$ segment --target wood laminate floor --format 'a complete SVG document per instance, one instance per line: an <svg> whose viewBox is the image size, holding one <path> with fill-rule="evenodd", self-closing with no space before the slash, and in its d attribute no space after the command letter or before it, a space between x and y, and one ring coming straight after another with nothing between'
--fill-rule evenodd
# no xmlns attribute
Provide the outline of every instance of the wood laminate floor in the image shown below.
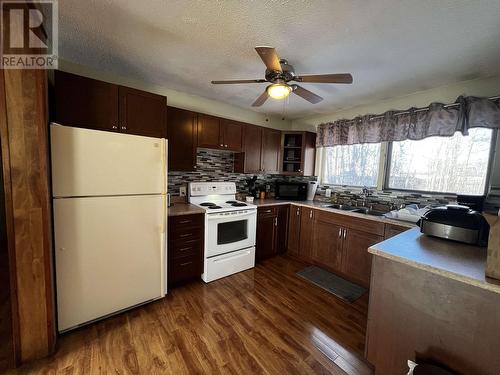
<svg viewBox="0 0 500 375"><path fill-rule="evenodd" d="M367 317L367 294L353 304L347 304L294 274L306 265L285 257L279 256L264 262L253 269L207 284L196 282L171 290L166 298L61 336L58 341L57 351L53 356L9 372L10 375L19 374L186 374L209 373L246 374L308 374L312 373L353 374L372 374L371 370L362 359Z"/></svg>

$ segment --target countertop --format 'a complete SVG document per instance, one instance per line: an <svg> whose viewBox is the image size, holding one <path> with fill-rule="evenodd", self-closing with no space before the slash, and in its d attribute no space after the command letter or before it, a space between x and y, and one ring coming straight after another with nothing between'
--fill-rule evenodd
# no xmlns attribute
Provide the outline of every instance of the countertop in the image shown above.
<svg viewBox="0 0 500 375"><path fill-rule="evenodd" d="M372 246L367 250L372 254L440 275L452 279L500 294L500 281L490 279L485 276L487 249L446 240L427 236L421 233L417 227Z"/></svg>
<svg viewBox="0 0 500 375"><path fill-rule="evenodd" d="M291 204L303 207L310 207L330 212L334 212L340 214L381 222L395 225L408 228L408 229L417 227L412 223L393 219L389 219L384 217L378 216L374 216L366 214L353 212L337 209L325 207L326 205L330 204L329 202L317 201L291 201L287 200L265 199L256 199L253 203L259 207L273 206L278 205Z"/></svg>
<svg viewBox="0 0 500 375"><path fill-rule="evenodd" d="M184 215L205 213L205 210L192 204L188 203L186 203L174 202L172 206L167 208L168 217L169 216L175 216Z"/></svg>

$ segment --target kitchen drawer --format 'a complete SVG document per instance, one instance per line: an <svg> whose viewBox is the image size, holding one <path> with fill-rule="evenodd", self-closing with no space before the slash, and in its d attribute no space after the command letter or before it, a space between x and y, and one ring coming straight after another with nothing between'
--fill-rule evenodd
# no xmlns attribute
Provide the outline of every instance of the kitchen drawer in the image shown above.
<svg viewBox="0 0 500 375"><path fill-rule="evenodd" d="M199 255L194 255L190 256L186 256L175 259L172 259L169 263L168 277L169 283L173 284L192 279L201 277L201 260Z"/></svg>
<svg viewBox="0 0 500 375"><path fill-rule="evenodd" d="M186 215L172 216L168 218L169 224L169 228L173 229L177 229L185 227L202 227L204 223L204 214L193 214L191 215Z"/></svg>
<svg viewBox="0 0 500 375"><path fill-rule="evenodd" d="M276 206L271 206L269 207L259 207L257 211L257 213L259 217L268 216L276 216L278 211Z"/></svg>
<svg viewBox="0 0 500 375"><path fill-rule="evenodd" d="M173 242L169 243L168 250L169 256L171 259L175 259L180 258L186 256L190 256L195 255L201 257L202 249L202 240L198 239L190 240Z"/></svg>
<svg viewBox="0 0 500 375"><path fill-rule="evenodd" d="M168 235L170 242L174 242L192 240L200 240L203 235L203 228L199 227L183 227L179 228L170 228Z"/></svg>

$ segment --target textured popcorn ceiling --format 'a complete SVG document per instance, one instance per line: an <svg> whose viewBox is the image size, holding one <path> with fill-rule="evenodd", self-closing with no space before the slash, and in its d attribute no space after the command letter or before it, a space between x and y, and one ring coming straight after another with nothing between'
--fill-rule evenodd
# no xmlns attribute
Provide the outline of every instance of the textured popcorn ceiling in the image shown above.
<svg viewBox="0 0 500 375"><path fill-rule="evenodd" d="M370 0L317 1L283 0L279 1L221 0L190 1L181 0L59 0L59 51L61 58L102 70L247 108L264 89L266 84L214 86L209 83L212 79L263 78L265 68L254 49L255 45L271 45L296 68L297 73L322 73L351 72L354 78L353 85L302 84L307 88L324 97L323 103L312 105L293 94L285 106L286 118L298 118L333 112L338 109L386 98L402 95L451 83L500 73L500 0ZM269 114L282 114L284 101L269 100L262 107L254 110Z"/></svg>

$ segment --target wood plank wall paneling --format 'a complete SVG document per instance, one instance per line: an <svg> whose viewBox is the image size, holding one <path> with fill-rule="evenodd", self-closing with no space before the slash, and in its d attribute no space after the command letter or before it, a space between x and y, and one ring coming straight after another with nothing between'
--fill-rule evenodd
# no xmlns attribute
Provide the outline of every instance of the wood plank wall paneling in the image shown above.
<svg viewBox="0 0 500 375"><path fill-rule="evenodd" d="M10 201L6 204L11 206L10 218L12 227L11 236L16 273L17 305L17 315L14 320L18 319L19 343L17 363L24 362L45 356L52 351L55 344L55 331L52 256L52 239L49 180L47 85L47 72L42 70L3 70L7 121L2 128L2 144L7 146L8 157L4 159L4 175L10 176L10 181L4 181L12 190L6 196Z"/></svg>
<svg viewBox="0 0 500 375"><path fill-rule="evenodd" d="M7 167L9 158L8 151L8 142L2 142L7 140L7 120L3 74L0 74L0 148L1 151L0 158L3 167L0 175L0 282L0 336L2 341L0 347L0 372L14 365L16 356L15 351L18 346L18 334L17 319L13 319L17 314L17 303L15 303L15 273L13 253L13 248L8 240L8 237L12 238L12 220L7 220L12 218L12 209L11 200L10 177L10 168ZM5 164L2 161L7 160Z"/></svg>

